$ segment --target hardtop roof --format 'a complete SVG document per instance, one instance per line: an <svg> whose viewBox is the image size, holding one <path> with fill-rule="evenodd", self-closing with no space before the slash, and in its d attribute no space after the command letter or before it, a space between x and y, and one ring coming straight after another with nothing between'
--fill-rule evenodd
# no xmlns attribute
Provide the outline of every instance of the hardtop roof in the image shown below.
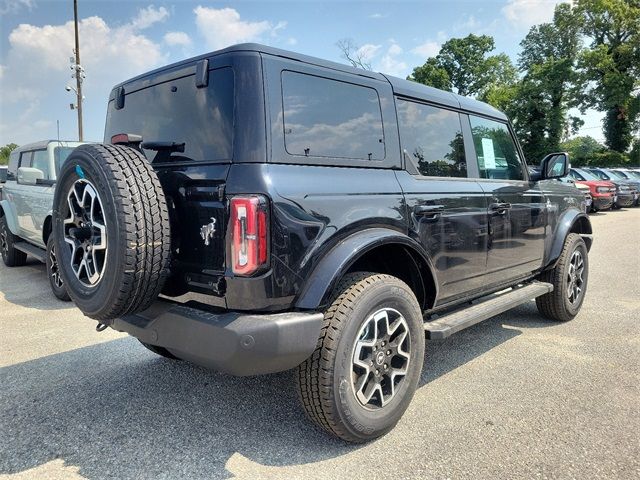
<svg viewBox="0 0 640 480"><path fill-rule="evenodd" d="M343 64L256 43L245 43L230 46L226 48L187 59L153 70L120 83L114 89L168 70L177 69L197 62L203 59L225 54L244 52L252 52L275 56L369 78L389 83L396 94L463 110L496 118L507 121L506 115L488 104L466 97L434 88L412 81L399 78L393 76L357 68Z"/></svg>

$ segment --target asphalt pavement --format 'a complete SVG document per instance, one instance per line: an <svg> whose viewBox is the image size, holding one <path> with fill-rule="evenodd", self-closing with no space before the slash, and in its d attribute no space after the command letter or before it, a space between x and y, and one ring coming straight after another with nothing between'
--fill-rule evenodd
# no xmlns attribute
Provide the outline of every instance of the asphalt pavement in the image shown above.
<svg viewBox="0 0 640 480"><path fill-rule="evenodd" d="M595 237L590 256L590 276L586 301L577 319L560 325L540 318L533 302L466 330L444 341L428 341L420 386L406 414L391 433L369 445L351 446L326 435L309 424L297 402L291 372L251 378L237 378L212 372L188 363L164 359L146 350L134 338L109 330L97 334L94 321L85 318L71 304L60 302L50 292L43 265L32 262L24 267L8 269L0 261L0 478L139 479L294 478L475 479L504 478L628 479L640 477L640 208L592 215Z"/></svg>

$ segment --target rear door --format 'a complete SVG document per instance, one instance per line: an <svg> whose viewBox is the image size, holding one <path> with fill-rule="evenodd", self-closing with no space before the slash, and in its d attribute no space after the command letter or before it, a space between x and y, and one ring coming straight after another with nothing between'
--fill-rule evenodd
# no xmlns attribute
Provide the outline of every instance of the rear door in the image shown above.
<svg viewBox="0 0 640 480"><path fill-rule="evenodd" d="M547 201L538 184L529 180L522 155L507 123L468 114L466 121L469 127L480 177L478 181L486 194L489 224L489 235L486 283L495 285L505 283L534 271L541 266L543 260L547 218Z"/></svg>
<svg viewBox="0 0 640 480"><path fill-rule="evenodd" d="M410 219L411 232L422 244L433 262L440 290L438 303L442 303L481 287L486 267L487 245L487 209L484 192L476 180L468 178L467 161L460 114L456 111L407 99L396 98L401 144L405 162L405 170L398 172L397 176L405 195L407 212Z"/></svg>

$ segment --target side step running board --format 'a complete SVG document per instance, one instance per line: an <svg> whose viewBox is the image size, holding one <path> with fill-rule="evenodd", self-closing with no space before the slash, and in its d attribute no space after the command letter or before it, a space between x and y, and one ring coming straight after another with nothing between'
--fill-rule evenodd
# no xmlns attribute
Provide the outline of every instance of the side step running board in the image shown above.
<svg viewBox="0 0 640 480"><path fill-rule="evenodd" d="M15 249L19 250L35 258L45 264L46 258L46 251L43 249L24 241L18 242L13 245Z"/></svg>
<svg viewBox="0 0 640 480"><path fill-rule="evenodd" d="M446 314L424 324L427 338L432 339L445 339L454 333L497 315L537 297L553 291L553 284L535 282L504 292L487 296L485 300L481 299L477 304Z"/></svg>

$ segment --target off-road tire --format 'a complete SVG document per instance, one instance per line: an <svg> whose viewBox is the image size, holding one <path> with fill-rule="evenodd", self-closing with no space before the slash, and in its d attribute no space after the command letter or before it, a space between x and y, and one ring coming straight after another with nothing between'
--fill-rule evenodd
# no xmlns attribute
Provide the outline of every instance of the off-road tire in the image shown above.
<svg viewBox="0 0 640 480"><path fill-rule="evenodd" d="M154 353L158 355L169 359L176 360L180 360L180 359L172 354L166 349L164 347L148 344L139 340L142 345L149 350Z"/></svg>
<svg viewBox="0 0 640 480"><path fill-rule="evenodd" d="M53 225L61 275L71 298L85 315L108 325L115 318L145 310L156 299L164 284L168 271L170 252L170 228L167 205L161 185L155 172L141 152L129 147L105 144L87 144L75 148L64 164L59 175L54 201ZM103 213L106 230L107 247L102 276L97 285L87 286L79 280L71 266L71 249L65 240L64 221L69 214L68 195L75 182L82 179L90 182L97 192L103 204Z"/></svg>
<svg viewBox="0 0 640 480"><path fill-rule="evenodd" d="M53 237L54 236L50 235L47 242L46 257L46 269L52 292L59 300L69 302L71 299L66 289L64 282L60 285L56 284L53 270L59 268L56 260L55 265L52 259L55 255L52 256L52 249L55 253L55 247Z"/></svg>
<svg viewBox="0 0 640 480"><path fill-rule="evenodd" d="M570 233L566 239L559 259L555 267L543 273L539 278L543 282L551 283L555 289L551 292L536 298L536 304L539 311L544 317L552 320L565 322L571 320L578 314L584 300L588 284L588 253L586 245L580 234ZM568 271L570 267L571 258L576 251L580 252L584 261L583 286L581 294L577 302L572 304L569 300L567 295L568 283Z"/></svg>
<svg viewBox="0 0 640 480"><path fill-rule="evenodd" d="M27 256L27 254L19 250L14 247L17 237L11 233L6 221L6 218L3 214L0 218L0 233L6 242L5 248L0 244L1 255L6 266L10 267L21 266L25 265Z"/></svg>
<svg viewBox="0 0 640 480"><path fill-rule="evenodd" d="M348 442L359 443L369 441L385 434L393 428L407 408L416 390L424 359L424 348L425 338L421 310L414 294L408 286L398 279L389 275L361 272L346 275L337 287L335 299L325 313L323 324L315 352L296 369L296 385L300 401L308 417L322 429ZM367 317L383 306L398 310L406 319L409 327L411 346L411 358L404 381L391 401L385 406L376 410L368 410L359 403L354 393L351 381L352 356L353 346L361 326Z"/></svg>

